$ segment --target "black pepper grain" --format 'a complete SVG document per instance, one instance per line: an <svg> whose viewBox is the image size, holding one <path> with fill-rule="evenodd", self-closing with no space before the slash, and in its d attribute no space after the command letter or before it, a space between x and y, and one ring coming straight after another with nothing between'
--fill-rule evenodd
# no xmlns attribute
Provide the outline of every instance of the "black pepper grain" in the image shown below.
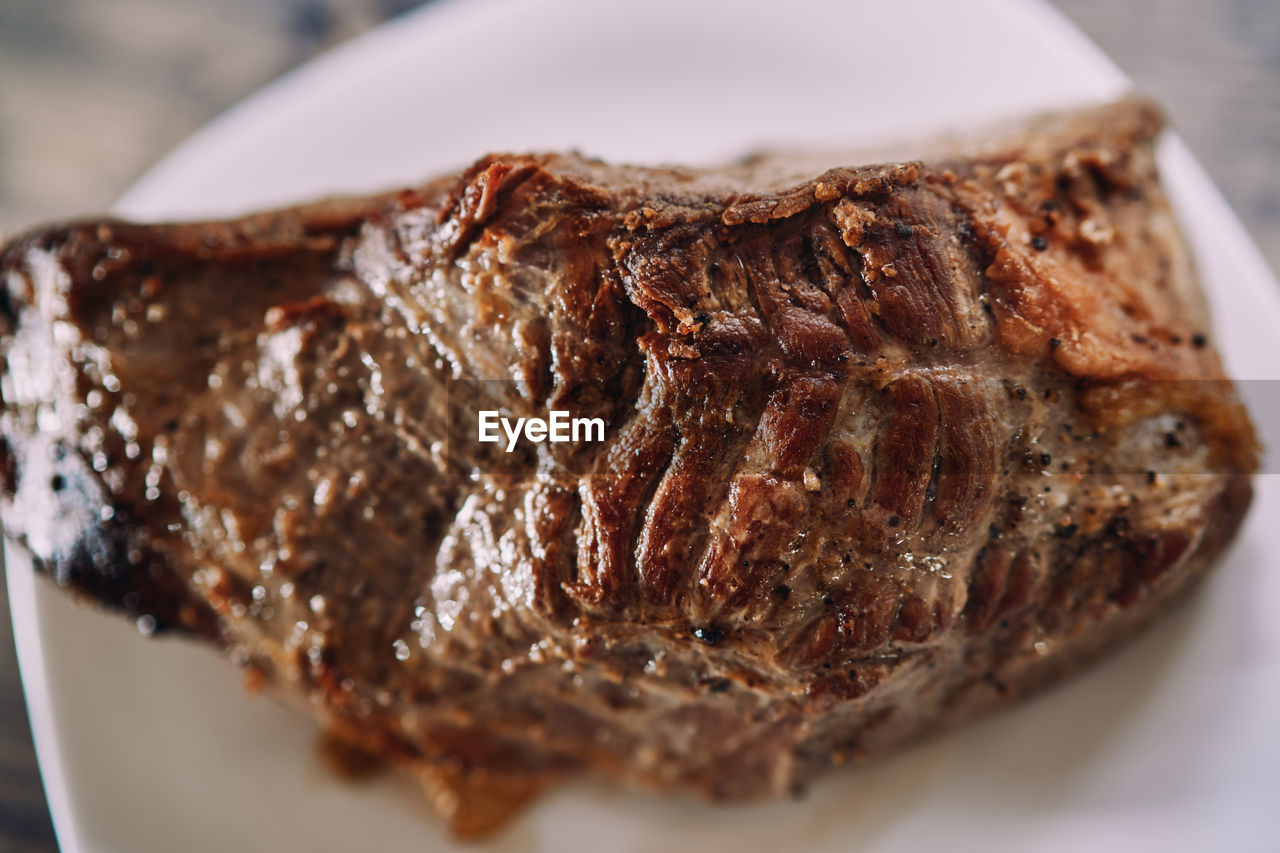
<svg viewBox="0 0 1280 853"><path fill-rule="evenodd" d="M716 645L724 639L725 633L723 630L709 626L692 629L693 636L700 641L709 645Z"/></svg>

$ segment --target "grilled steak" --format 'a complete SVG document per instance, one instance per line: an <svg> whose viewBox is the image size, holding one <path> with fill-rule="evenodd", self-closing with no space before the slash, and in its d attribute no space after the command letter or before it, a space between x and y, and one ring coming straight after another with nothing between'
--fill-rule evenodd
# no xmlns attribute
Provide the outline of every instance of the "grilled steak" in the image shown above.
<svg viewBox="0 0 1280 853"><path fill-rule="evenodd" d="M1152 148L1161 120L1149 104L1131 101L1038 120L967 155L798 175L795 162L766 156L720 170L618 167L571 155L498 155L416 189L367 199L330 201L226 222L149 226L102 220L46 229L13 241L3 252L3 522L57 583L134 616L144 629L175 629L212 640L258 681L307 708L327 730L418 775L459 834L486 832L548 782L579 771L734 800L790 792L825 768L937 729L1052 681L1132 632L1202 573L1230 541L1249 503L1257 442L1208 338L1206 310L1157 178ZM479 412L534 419L558 410L604 422L603 441L479 442Z"/></svg>

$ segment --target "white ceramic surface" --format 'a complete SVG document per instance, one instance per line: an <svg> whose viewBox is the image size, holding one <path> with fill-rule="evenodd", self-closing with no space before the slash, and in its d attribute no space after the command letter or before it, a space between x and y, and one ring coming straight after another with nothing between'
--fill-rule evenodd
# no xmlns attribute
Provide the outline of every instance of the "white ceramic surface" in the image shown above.
<svg viewBox="0 0 1280 853"><path fill-rule="evenodd" d="M281 79L205 129L158 165L119 202L117 213L146 219L226 214L336 191L367 191L414 181L493 149L576 148L615 160L704 162L770 143L835 146L1115 95L1126 87L1121 74L1069 24L1035 0L899 0L895 2L644 2L448 0L370 34ZM1228 560L1192 603L1089 673L1039 698L865 768L831 773L802 800L731 809L580 784L546 797L482 851L1024 850L1280 850L1280 741L1274 720L1280 705L1280 562L1268 535L1280 513L1280 476L1263 475L1250 522ZM453 850L411 785L391 779L353 786L322 770L310 722L241 690L235 669L205 649L174 640L143 641L127 622L73 605L10 548L6 550L16 637L40 759L60 841L67 851ZM1280 290L1232 214L1179 141L1168 139L1162 152L1166 180L1204 271L1227 360L1237 375L1259 380L1280 379ZM1266 381L1245 384L1272 429L1280 417Z"/></svg>

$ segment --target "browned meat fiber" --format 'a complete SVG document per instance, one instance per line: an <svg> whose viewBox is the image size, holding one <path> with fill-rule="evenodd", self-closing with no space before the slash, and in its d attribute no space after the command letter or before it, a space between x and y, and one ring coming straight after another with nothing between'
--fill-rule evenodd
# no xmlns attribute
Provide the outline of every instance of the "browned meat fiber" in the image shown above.
<svg viewBox="0 0 1280 853"><path fill-rule="evenodd" d="M108 220L46 228L12 242L3 252L3 517L6 530L57 583L155 626L201 636L342 738L417 775L459 835L489 832L547 783L578 772L727 799L779 796L826 768L935 730L1054 680L1132 632L1205 571L1230 541L1249 505L1257 442L1209 340L1207 312L1157 177L1152 147L1162 122L1152 106L1134 100L1051 117L927 161L803 172L802 160L766 156L720 170L618 167L572 155L489 155L461 174L373 199L328 201L226 222L148 226ZM557 410L605 422L604 441L480 443L479 411L538 418Z"/></svg>

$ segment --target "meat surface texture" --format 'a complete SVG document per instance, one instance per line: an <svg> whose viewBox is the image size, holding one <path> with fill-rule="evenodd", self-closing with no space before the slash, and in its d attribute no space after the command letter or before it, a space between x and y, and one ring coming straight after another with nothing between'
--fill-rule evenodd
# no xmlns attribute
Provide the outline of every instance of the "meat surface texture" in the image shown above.
<svg viewBox="0 0 1280 853"><path fill-rule="evenodd" d="M333 200L226 222L146 226L108 220L49 227L10 242L0 258L3 526L59 585L131 615L143 629L175 629L213 642L257 684L309 711L327 731L414 774L459 835L487 833L548 783L579 772L728 800L776 796L801 788L819 771L937 730L1058 678L1133 632L1198 578L1229 543L1249 504L1257 451L1253 431L1211 344L1206 308L1156 174L1153 146L1162 122L1150 104L1133 100L1047 117L924 161L808 171L795 159L765 155L719 170L619 167L569 154L496 155L419 188L365 199ZM605 421L604 441L498 444L477 441L478 412L542 418L555 409Z"/></svg>

